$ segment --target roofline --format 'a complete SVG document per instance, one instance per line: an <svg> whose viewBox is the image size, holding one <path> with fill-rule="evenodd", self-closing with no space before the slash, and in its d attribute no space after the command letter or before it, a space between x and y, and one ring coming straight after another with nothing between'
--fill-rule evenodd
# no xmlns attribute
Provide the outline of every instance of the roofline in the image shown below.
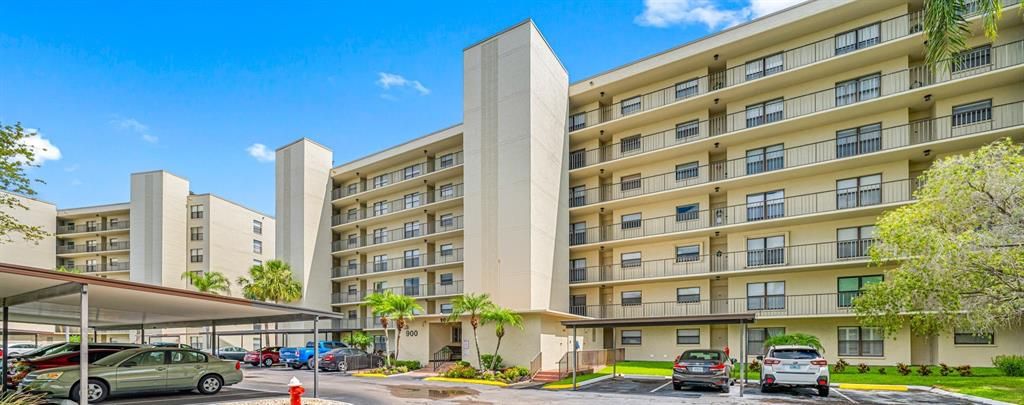
<svg viewBox="0 0 1024 405"><path fill-rule="evenodd" d="M242 204L213 193L208 192L206 193L199 193L189 195L191 196L202 196L213 197L224 201L237 206L244 209L271 219L276 220L274 216L267 214L263 212L246 206Z"/></svg>
<svg viewBox="0 0 1024 405"><path fill-rule="evenodd" d="M306 137L302 137L289 143L279 147L275 149L275 153L281 150L289 147L295 144L305 141L312 143L325 149L325 150L332 151L330 148L310 138Z"/></svg>
<svg viewBox="0 0 1024 405"><path fill-rule="evenodd" d="M463 47L463 52L480 45L508 32L509 32L525 24L530 24L538 34L551 53L562 68L564 72L568 73L567 69L558 56L540 29L530 16L526 18L526 19L474 43L464 48Z"/></svg>
<svg viewBox="0 0 1024 405"><path fill-rule="evenodd" d="M335 170L344 166L356 163L363 160L369 159L374 157L410 144L415 142L421 140L443 133L443 132L452 130L465 124L461 122L449 126L408 140L384 149L351 160L334 166L331 170Z"/></svg>
<svg viewBox="0 0 1024 405"><path fill-rule="evenodd" d="M31 196L26 195L22 193L4 190L0 190L0 193L4 193L18 197L38 202L50 205L56 208L56 204L52 202Z"/></svg>
<svg viewBox="0 0 1024 405"><path fill-rule="evenodd" d="M103 208L108 207L112 207L120 205L129 205L122 209L130 209L130 202L121 202L119 203L112 203L95 205L78 207L62 208L57 209L57 216L64 215L74 215L66 213L66 211L75 210L91 210ZM108 211L121 210L121 208L117 208L115 209L106 210Z"/></svg>
<svg viewBox="0 0 1024 405"><path fill-rule="evenodd" d="M139 175L161 173L167 174L180 179L189 183L189 179L185 177L176 174L164 169L153 170L140 172L135 172L130 174L130 176Z"/></svg>

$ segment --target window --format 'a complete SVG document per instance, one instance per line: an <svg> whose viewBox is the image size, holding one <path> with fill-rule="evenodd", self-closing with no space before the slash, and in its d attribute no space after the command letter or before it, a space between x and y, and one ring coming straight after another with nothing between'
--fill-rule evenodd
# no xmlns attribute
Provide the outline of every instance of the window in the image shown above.
<svg viewBox="0 0 1024 405"><path fill-rule="evenodd" d="M746 123L746 127L753 127L778 121L783 119L783 112L784 104L782 98L747 106L745 111Z"/></svg>
<svg viewBox="0 0 1024 405"><path fill-rule="evenodd" d="M785 308L785 282L780 281L776 282L752 283L747 283L747 304L748 310L776 310Z"/></svg>
<svg viewBox="0 0 1024 405"><path fill-rule="evenodd" d="M984 333L978 334L970 332L954 330L954 344L975 345L994 345L994 333Z"/></svg>
<svg viewBox="0 0 1024 405"><path fill-rule="evenodd" d="M620 109L621 115L626 115L641 111L641 96L636 96L634 97L622 100Z"/></svg>
<svg viewBox="0 0 1024 405"><path fill-rule="evenodd" d="M386 228L380 228L373 230L372 236L374 244L384 243L388 241L388 234Z"/></svg>
<svg viewBox="0 0 1024 405"><path fill-rule="evenodd" d="M347 318L350 319L358 319L358 314L356 310L349 310L347 313Z"/></svg>
<svg viewBox="0 0 1024 405"><path fill-rule="evenodd" d="M586 300L586 295L572 295L570 298L570 312L577 315L585 316L587 307Z"/></svg>
<svg viewBox="0 0 1024 405"><path fill-rule="evenodd" d="M461 327L457 326L453 326L451 329L451 342L458 343L462 341L462 331ZM442 304L441 307L442 313L444 313L445 305L448 305L448 313L452 312L451 311L451 304Z"/></svg>
<svg viewBox="0 0 1024 405"><path fill-rule="evenodd" d="M410 296L418 296L420 293L420 289L419 278L407 278L403 280L403 295Z"/></svg>
<svg viewBox="0 0 1024 405"><path fill-rule="evenodd" d="M697 95L699 91L699 79L693 79L678 83L675 86L675 99L681 99L691 97Z"/></svg>
<svg viewBox="0 0 1024 405"><path fill-rule="evenodd" d="M586 258L577 258L575 259L570 259L570 282L581 282L586 280Z"/></svg>
<svg viewBox="0 0 1024 405"><path fill-rule="evenodd" d="M373 204L373 215L378 216L388 214L390 206L386 200L383 201L378 201Z"/></svg>
<svg viewBox="0 0 1024 405"><path fill-rule="evenodd" d="M768 192L747 195L747 221L751 221L778 218L785 216L784 203L784 190L777 190Z"/></svg>
<svg viewBox="0 0 1024 405"><path fill-rule="evenodd" d="M746 80L752 80L776 73L780 72L784 69L783 62L783 53L778 53L748 62L745 64Z"/></svg>
<svg viewBox="0 0 1024 405"><path fill-rule="evenodd" d="M631 214L626 214L621 217L621 229L632 229L641 227L642 222L641 213L635 213Z"/></svg>
<svg viewBox="0 0 1024 405"><path fill-rule="evenodd" d="M747 332L747 347L750 355L762 355L765 353L764 348L764 342L770 337L781 335L785 334L785 328L781 327L772 327L768 328L750 328Z"/></svg>
<svg viewBox="0 0 1024 405"><path fill-rule="evenodd" d="M586 204L586 186L583 185L579 186L575 186L570 189L570 204L572 207L581 206Z"/></svg>
<svg viewBox="0 0 1024 405"><path fill-rule="evenodd" d="M958 54L954 56L954 62L952 68L952 73L956 73L984 66L991 64L991 45L984 45Z"/></svg>
<svg viewBox="0 0 1024 405"><path fill-rule="evenodd" d="M442 244L439 249L440 255L443 257L450 257L454 255L454 249L452 244Z"/></svg>
<svg viewBox="0 0 1024 405"><path fill-rule="evenodd" d="M356 259L348 259L347 264L346 263L348 270L353 271L357 270L358 268L358 260Z"/></svg>
<svg viewBox="0 0 1024 405"><path fill-rule="evenodd" d="M253 234L261 235L262 233L262 222L258 220L253 220L252 223Z"/></svg>
<svg viewBox="0 0 1024 405"><path fill-rule="evenodd" d="M695 345L700 344L700 329L677 329L676 334L676 345Z"/></svg>
<svg viewBox="0 0 1024 405"><path fill-rule="evenodd" d="M357 208L351 208L347 210L346 217L346 221L349 222L357 220L359 211Z"/></svg>
<svg viewBox="0 0 1024 405"><path fill-rule="evenodd" d="M621 293L621 304L624 306L630 306L641 305L642 301L642 291L625 291Z"/></svg>
<svg viewBox="0 0 1024 405"><path fill-rule="evenodd" d="M876 123L855 128L844 129L836 132L836 154L837 158L841 158L875 152L881 150L881 123Z"/></svg>
<svg viewBox="0 0 1024 405"><path fill-rule="evenodd" d="M379 293L384 292L387 288L386 284L387 285L385 281L378 281L373 283L373 291ZM380 313L375 313L375 317L379 318Z"/></svg>
<svg viewBox="0 0 1024 405"><path fill-rule="evenodd" d="M132 363L138 366L156 366L165 364L165 351L150 351L135 356L123 363Z"/></svg>
<svg viewBox="0 0 1024 405"><path fill-rule="evenodd" d="M882 356L884 351L884 340L880 328L858 327L838 327L838 355L843 356Z"/></svg>
<svg viewBox="0 0 1024 405"><path fill-rule="evenodd" d="M405 180L413 178L419 176L421 173L421 165L417 164L415 165L409 166L403 169L403 179Z"/></svg>
<svg viewBox="0 0 1024 405"><path fill-rule="evenodd" d="M199 219L204 217L204 206L202 205L194 205L190 206L190 218L195 219Z"/></svg>
<svg viewBox="0 0 1024 405"><path fill-rule="evenodd" d="M440 304L440 313L445 314L451 314L453 310L453 304L449 303L444 303ZM453 342L455 341L454 339Z"/></svg>
<svg viewBox="0 0 1024 405"><path fill-rule="evenodd" d="M641 174L633 174L635 175L624 176L620 178L620 187L621 191L625 192L626 191L639 189L641 186Z"/></svg>
<svg viewBox="0 0 1024 405"><path fill-rule="evenodd" d="M694 220L698 219L699 215L699 204L687 204L689 205L676 206L676 221L685 221Z"/></svg>
<svg viewBox="0 0 1024 405"><path fill-rule="evenodd" d="M676 125L675 137L677 141L684 140L688 138L695 137L699 135L699 120L692 120L682 123Z"/></svg>
<svg viewBox="0 0 1024 405"><path fill-rule="evenodd" d="M440 199L446 199L451 198L455 196L455 187L451 184L445 184L440 187L440 191L439 193Z"/></svg>
<svg viewBox="0 0 1024 405"><path fill-rule="evenodd" d="M687 287L685 288L677 288L677 303L695 303L700 302L700 287Z"/></svg>
<svg viewBox="0 0 1024 405"><path fill-rule="evenodd" d="M778 170L784 168L784 157L785 153L783 144L778 144L760 148L747 150L746 155L746 169L748 175L760 173L768 171Z"/></svg>
<svg viewBox="0 0 1024 405"><path fill-rule="evenodd" d="M837 278L838 300L838 306L844 308L848 308L852 306L852 300L861 294L862 289L871 284L879 283L883 281L883 275L869 275L867 276L841 277Z"/></svg>
<svg viewBox="0 0 1024 405"><path fill-rule="evenodd" d="M262 242L259 240L253 240L253 253L260 254L262 254Z"/></svg>
<svg viewBox="0 0 1024 405"><path fill-rule="evenodd" d="M835 87L835 103L836 107L876 98L880 95L880 74L874 74L868 76L837 83Z"/></svg>
<svg viewBox="0 0 1024 405"><path fill-rule="evenodd" d="M991 100L987 100L956 106L952 108L952 122L953 126L958 126L987 121L991 120L992 116Z"/></svg>
<svg viewBox="0 0 1024 405"><path fill-rule="evenodd" d="M253 265L256 266L262 266L262 260L257 259L253 259Z"/></svg>
<svg viewBox="0 0 1024 405"><path fill-rule="evenodd" d="M692 262L700 260L699 251L699 245L687 245L685 246L677 246L675 259L677 263L686 262Z"/></svg>
<svg viewBox="0 0 1024 405"><path fill-rule="evenodd" d="M97 230L98 229L97 225L95 221L87 221L85 225L86 231L93 232Z"/></svg>
<svg viewBox="0 0 1024 405"><path fill-rule="evenodd" d="M586 234L586 223L584 222L571 223L570 244L575 245L585 244L587 239Z"/></svg>
<svg viewBox="0 0 1024 405"><path fill-rule="evenodd" d="M784 248L785 243L784 236L771 236L773 237L753 238L747 239L747 266L751 267L783 264L785 259Z"/></svg>
<svg viewBox="0 0 1024 405"><path fill-rule="evenodd" d="M586 149L579 149L570 152L569 158L570 162L570 169L575 169L586 166Z"/></svg>
<svg viewBox="0 0 1024 405"><path fill-rule="evenodd" d="M875 226L871 225L857 227L843 228L837 229L837 258L859 258L867 256L870 248L874 241Z"/></svg>
<svg viewBox="0 0 1024 405"><path fill-rule="evenodd" d="M99 250L97 241L95 240L87 240L86 243L86 251L90 252L97 251Z"/></svg>
<svg viewBox="0 0 1024 405"><path fill-rule="evenodd" d="M699 173L699 162L689 162L691 163L681 164L676 166L675 171L675 178L677 182L689 179L698 177Z"/></svg>
<svg viewBox="0 0 1024 405"><path fill-rule="evenodd" d="M442 273L439 277L440 281L440 285L445 286L453 285L454 280L453 277L453 273Z"/></svg>
<svg viewBox="0 0 1024 405"><path fill-rule="evenodd" d="M642 345L642 332L639 330L621 330L621 345Z"/></svg>
<svg viewBox="0 0 1024 405"><path fill-rule="evenodd" d="M586 126L586 112L582 113L579 113L569 116L569 130L573 131L587 127Z"/></svg>
<svg viewBox="0 0 1024 405"><path fill-rule="evenodd" d="M445 228L454 226L454 215L452 214L442 214L440 217L439 221L439 225L443 228Z"/></svg>
<svg viewBox="0 0 1024 405"><path fill-rule="evenodd" d="M203 227L191 227L190 230L190 240L195 241L202 241L204 238Z"/></svg>
<svg viewBox="0 0 1024 405"><path fill-rule="evenodd" d="M354 194L358 192L359 184L357 183L352 183L347 185L347 190L346 195L350 195Z"/></svg>
<svg viewBox="0 0 1024 405"><path fill-rule="evenodd" d="M383 187L389 184L389 179L387 175L379 175L374 177L372 181L373 187L374 188L378 188Z"/></svg>
<svg viewBox="0 0 1024 405"><path fill-rule="evenodd" d="M620 263L621 267L626 268L638 267L641 266L642 262L641 252L631 252L627 253L622 253L620 256Z"/></svg>
<svg viewBox="0 0 1024 405"><path fill-rule="evenodd" d="M403 200L404 204L404 208L407 209L417 207L421 205L421 193L411 193L413 194L408 194L404 196Z"/></svg>
<svg viewBox="0 0 1024 405"><path fill-rule="evenodd" d="M376 255L373 259L373 271L375 272L386 271L388 268L388 255Z"/></svg>
<svg viewBox="0 0 1024 405"><path fill-rule="evenodd" d="M356 234L349 234L347 237L347 246L349 247L353 247L357 245L358 243L358 235Z"/></svg>
<svg viewBox="0 0 1024 405"><path fill-rule="evenodd" d="M853 208L863 206L873 205L881 203L881 174L864 176L856 178L842 179L837 181L836 192L838 209Z"/></svg>
<svg viewBox="0 0 1024 405"><path fill-rule="evenodd" d="M421 232L421 228L418 221L411 221L413 222L408 222L404 224L403 228L404 232L404 238L410 238L420 236Z"/></svg>
<svg viewBox="0 0 1024 405"><path fill-rule="evenodd" d="M112 218L108 220L109 225L109 229L119 229L119 224L120 222L118 218Z"/></svg>
<svg viewBox="0 0 1024 405"><path fill-rule="evenodd" d="M451 167L455 165L455 153L449 153L441 156L440 161L440 168L446 168Z"/></svg>
<svg viewBox="0 0 1024 405"><path fill-rule="evenodd" d="M631 152L641 150L641 135L636 135L625 137L620 140L620 151L623 155Z"/></svg>
<svg viewBox="0 0 1024 405"><path fill-rule="evenodd" d="M835 36L835 54L838 55L861 49L880 43L880 23L876 23L856 29L841 33Z"/></svg>
<svg viewBox="0 0 1024 405"><path fill-rule="evenodd" d="M203 363L207 362L207 359L205 355L191 351L169 351L170 363L173 364L180 364Z"/></svg>
<svg viewBox="0 0 1024 405"><path fill-rule="evenodd" d="M97 261L94 259L87 259L86 261L85 268L86 266L86 271L94 271L98 270Z"/></svg>
<svg viewBox="0 0 1024 405"><path fill-rule="evenodd" d="M203 262L204 259L203 254L203 249L201 248L197 248L195 249L191 249L190 252L190 261L193 263L199 263Z"/></svg>
<svg viewBox="0 0 1024 405"><path fill-rule="evenodd" d="M411 250L407 250L403 252L404 264L404 268L418 267L420 264L420 253L418 249L413 249Z"/></svg>

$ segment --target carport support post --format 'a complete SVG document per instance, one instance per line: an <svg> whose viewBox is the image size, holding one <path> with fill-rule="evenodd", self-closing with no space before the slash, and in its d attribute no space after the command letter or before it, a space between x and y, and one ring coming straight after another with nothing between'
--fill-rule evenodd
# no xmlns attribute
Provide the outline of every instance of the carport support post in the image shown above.
<svg viewBox="0 0 1024 405"><path fill-rule="evenodd" d="M211 346L212 352L215 357L219 357L218 343L216 328L216 324L213 322L211 322Z"/></svg>
<svg viewBox="0 0 1024 405"><path fill-rule="evenodd" d="M575 391L577 388L577 330L576 326L573 326L572 356L572 389Z"/></svg>
<svg viewBox="0 0 1024 405"><path fill-rule="evenodd" d="M318 398L319 369L319 342L318 340L319 330L318 326L319 316L315 315L313 321L313 330L314 340L313 344L314 348L313 359L313 375L314 379L313 390L313 397Z"/></svg>
<svg viewBox="0 0 1024 405"><path fill-rule="evenodd" d="M80 326L80 353L87 354L89 349L88 335L87 334L89 326L89 311L88 288L87 284L82 284L80 294L81 303ZM88 376L89 366L88 355L80 356L79 405L88 405Z"/></svg>
<svg viewBox="0 0 1024 405"><path fill-rule="evenodd" d="M8 342L9 344L8 335L8 326L9 308L6 304L6 300L4 298L2 316L3 316L2 323L3 334L2 341L2 354L3 352L2 361L3 361L2 368L2 376L8 376ZM2 388L0 391L5 392L7 391L7 384L2 384Z"/></svg>
<svg viewBox="0 0 1024 405"><path fill-rule="evenodd" d="M744 397L744 392L745 384L747 377L746 351L747 331L747 325L744 321L741 324L742 333L741 331L740 359L741 363L740 393L740 397Z"/></svg>

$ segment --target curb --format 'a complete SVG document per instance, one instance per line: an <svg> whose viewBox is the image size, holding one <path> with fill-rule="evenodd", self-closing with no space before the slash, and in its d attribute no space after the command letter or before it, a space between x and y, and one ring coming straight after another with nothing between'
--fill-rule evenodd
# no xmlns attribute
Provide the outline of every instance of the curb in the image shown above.
<svg viewBox="0 0 1024 405"><path fill-rule="evenodd" d="M614 376L610 374L583 381L577 382L576 386L577 388L613 378ZM549 390L557 390L572 389L572 383L562 384L548 385L542 386L542 389Z"/></svg>
<svg viewBox="0 0 1024 405"><path fill-rule="evenodd" d="M501 387L508 387L509 384L503 382L495 381L482 380L470 379L454 378L440 377L428 377L423 379L423 381L451 382L456 383L464 383L473 384L494 386Z"/></svg>

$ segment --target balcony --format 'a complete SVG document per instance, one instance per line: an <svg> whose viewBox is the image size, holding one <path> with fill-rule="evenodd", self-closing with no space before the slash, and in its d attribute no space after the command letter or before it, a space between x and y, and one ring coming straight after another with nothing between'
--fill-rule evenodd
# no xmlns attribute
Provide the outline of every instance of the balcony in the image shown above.
<svg viewBox="0 0 1024 405"><path fill-rule="evenodd" d="M413 269L420 269L433 266L442 266L458 264L463 262L463 249L453 249L446 251L440 251L430 254L423 254L412 256L408 256L380 261L376 261L372 263L354 264L342 266L336 266L332 268L332 277L337 278L357 276L390 272L396 272Z"/></svg>
<svg viewBox="0 0 1024 405"><path fill-rule="evenodd" d="M381 245L420 238L447 232L455 231L463 229L463 216L452 217L452 218L439 220L431 223L420 223L415 225L373 234L369 236L361 236L336 241L332 242L332 252L335 253L351 249Z"/></svg>
<svg viewBox="0 0 1024 405"><path fill-rule="evenodd" d="M332 303L336 305L361 303L365 301L368 296L374 293L383 293L390 292L394 294L407 296L422 299L427 298L463 294L463 280L456 280L449 283L421 284L396 287L391 287L378 290L369 290L349 292L332 293Z"/></svg>
<svg viewBox="0 0 1024 405"><path fill-rule="evenodd" d="M331 319L329 326L332 329L341 329L354 330L361 329L364 323L362 319L354 318L350 318L346 319Z"/></svg>
<svg viewBox="0 0 1024 405"><path fill-rule="evenodd" d="M681 256L673 258L577 268L569 268L570 284L603 283L651 279L705 275L712 275L731 272L789 269L797 267L812 266L865 264L869 261L868 253L870 246L874 244L875 239L862 239L828 242L753 250L726 252L707 255Z"/></svg>
<svg viewBox="0 0 1024 405"><path fill-rule="evenodd" d="M706 165L680 168L672 172L660 174L626 182L570 192L570 207L577 207L631 198L776 171L845 159L851 159L866 154L887 151L932 142L974 135L1024 125L1024 102L1015 102L992 107L968 117L950 115L872 131L856 131L851 135L840 135L833 139L724 161L713 162Z"/></svg>
<svg viewBox="0 0 1024 405"><path fill-rule="evenodd" d="M112 242L106 245L79 245L69 246L65 245L61 246L57 246L57 254L93 253L114 251L125 250L129 249L129 241L120 241L118 242Z"/></svg>
<svg viewBox="0 0 1024 405"><path fill-rule="evenodd" d="M123 221L109 222L89 224L67 225L62 225L57 227L57 234L61 235L77 233L88 233L108 231L112 231L125 230L129 229L129 223L128 219Z"/></svg>
<svg viewBox="0 0 1024 405"><path fill-rule="evenodd" d="M463 196L463 184L455 184L449 187L440 187L431 192L418 192L397 200L391 201L381 205L370 208L362 208L349 211L343 214L332 215L332 226L344 225L372 218L377 218L389 215L402 213L431 204L457 199Z"/></svg>
<svg viewBox="0 0 1024 405"><path fill-rule="evenodd" d="M831 293L796 295L773 295L765 296L702 300L690 302L653 302L630 305L616 304L570 306L570 313L600 319L623 319L740 314L756 314L757 319L769 318L850 315L854 314L851 303L858 294L854 293Z"/></svg>
<svg viewBox="0 0 1024 405"><path fill-rule="evenodd" d="M332 189L332 201L383 188L417 178L432 173L462 165L463 161L463 151L458 151L435 158L426 162L416 164L391 172L371 178L368 184L365 179L357 183Z"/></svg>
<svg viewBox="0 0 1024 405"><path fill-rule="evenodd" d="M858 208L909 202L913 200L913 192L917 189L918 180L904 179L894 181L863 185L852 188L845 188L775 199L767 199L762 201L675 215L630 221L609 225L570 231L570 246L648 237L652 236L715 228L724 226L795 217L806 215L826 213Z"/></svg>
<svg viewBox="0 0 1024 405"><path fill-rule="evenodd" d="M64 266L65 269L72 271L83 273L117 272L128 271L130 270L130 264L126 261L122 261L104 264L86 265Z"/></svg>

